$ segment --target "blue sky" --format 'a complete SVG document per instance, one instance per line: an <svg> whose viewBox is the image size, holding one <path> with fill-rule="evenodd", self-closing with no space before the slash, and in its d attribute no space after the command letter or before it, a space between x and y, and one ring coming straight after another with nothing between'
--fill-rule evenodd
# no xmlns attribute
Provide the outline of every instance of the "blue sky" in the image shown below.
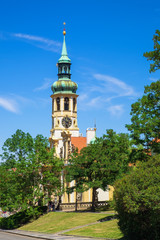
<svg viewBox="0 0 160 240"><path fill-rule="evenodd" d="M149 62L143 57L143 53L153 49L153 43L152 38L156 29L159 29L160 17L160 2L155 0L151 1L136 0L132 1L84 0L79 1L71 0L67 1L41 0L6 0L0 2L0 105L0 149L5 140L13 134L18 129L28 132L34 137L39 133L49 138L51 126L51 84L57 80L57 69L56 64L60 56L63 39L63 23L65 20L67 33L66 40L68 54L72 62L72 80L78 83L78 92L79 96L78 105L78 123L80 130L85 136L86 127L93 127L96 119L97 129L97 136L101 136L105 133L107 129L111 128L118 132L128 132L125 128L125 124L130 122L130 114L131 104L143 95L144 86L159 78L158 72L149 75Z"/></svg>

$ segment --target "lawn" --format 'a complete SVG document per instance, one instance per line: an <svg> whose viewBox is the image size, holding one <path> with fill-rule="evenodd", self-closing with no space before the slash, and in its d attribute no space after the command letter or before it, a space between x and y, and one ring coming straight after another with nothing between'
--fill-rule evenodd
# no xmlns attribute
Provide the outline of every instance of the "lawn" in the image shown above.
<svg viewBox="0 0 160 240"><path fill-rule="evenodd" d="M119 229L117 224L117 220L111 220L109 221L104 222L94 225L93 225L72 231L65 233L65 235L74 235L90 237L105 238L115 239L119 239L123 237L123 235Z"/></svg>
<svg viewBox="0 0 160 240"><path fill-rule="evenodd" d="M79 226L95 222L106 217L111 215L109 211L109 213L106 212L105 214L99 213L89 213L91 212L85 213L65 212L51 212L49 213L44 215L38 219L19 228L20 230L35 231L49 233L56 233L60 231L65 230Z"/></svg>

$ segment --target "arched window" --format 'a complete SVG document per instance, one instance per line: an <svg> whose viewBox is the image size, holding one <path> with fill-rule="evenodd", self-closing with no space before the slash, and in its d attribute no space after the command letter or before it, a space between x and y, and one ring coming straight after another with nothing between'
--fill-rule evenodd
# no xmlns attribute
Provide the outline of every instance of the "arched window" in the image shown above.
<svg viewBox="0 0 160 240"><path fill-rule="evenodd" d="M77 99L73 98L73 111L76 111L76 100Z"/></svg>
<svg viewBox="0 0 160 240"><path fill-rule="evenodd" d="M62 69L62 67L59 66L59 72L61 75Z"/></svg>
<svg viewBox="0 0 160 240"><path fill-rule="evenodd" d="M65 73L65 67L63 65L62 69L62 73Z"/></svg>
<svg viewBox="0 0 160 240"><path fill-rule="evenodd" d="M64 70L64 72L67 73L67 67L65 65Z"/></svg>
<svg viewBox="0 0 160 240"><path fill-rule="evenodd" d="M56 100L57 104L57 111L61 110L60 109L60 99L59 96Z"/></svg>
<svg viewBox="0 0 160 240"><path fill-rule="evenodd" d="M64 110L69 110L69 99L70 98L66 97L64 99Z"/></svg>

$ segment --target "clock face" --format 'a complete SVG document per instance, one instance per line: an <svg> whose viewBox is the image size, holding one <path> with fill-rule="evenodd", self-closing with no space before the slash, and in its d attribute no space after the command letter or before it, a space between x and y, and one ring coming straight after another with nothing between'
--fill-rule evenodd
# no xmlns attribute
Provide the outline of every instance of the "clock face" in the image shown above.
<svg viewBox="0 0 160 240"><path fill-rule="evenodd" d="M69 117L65 117L62 119L62 123L63 127L68 128L71 126L72 122L72 121Z"/></svg>

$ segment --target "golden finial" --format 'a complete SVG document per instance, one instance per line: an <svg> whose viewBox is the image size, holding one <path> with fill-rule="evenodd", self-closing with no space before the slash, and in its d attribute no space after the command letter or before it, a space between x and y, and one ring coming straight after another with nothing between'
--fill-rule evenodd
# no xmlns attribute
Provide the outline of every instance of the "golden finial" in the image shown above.
<svg viewBox="0 0 160 240"><path fill-rule="evenodd" d="M63 25L64 25L63 35L65 36L66 34L65 26L66 24L64 21Z"/></svg>

